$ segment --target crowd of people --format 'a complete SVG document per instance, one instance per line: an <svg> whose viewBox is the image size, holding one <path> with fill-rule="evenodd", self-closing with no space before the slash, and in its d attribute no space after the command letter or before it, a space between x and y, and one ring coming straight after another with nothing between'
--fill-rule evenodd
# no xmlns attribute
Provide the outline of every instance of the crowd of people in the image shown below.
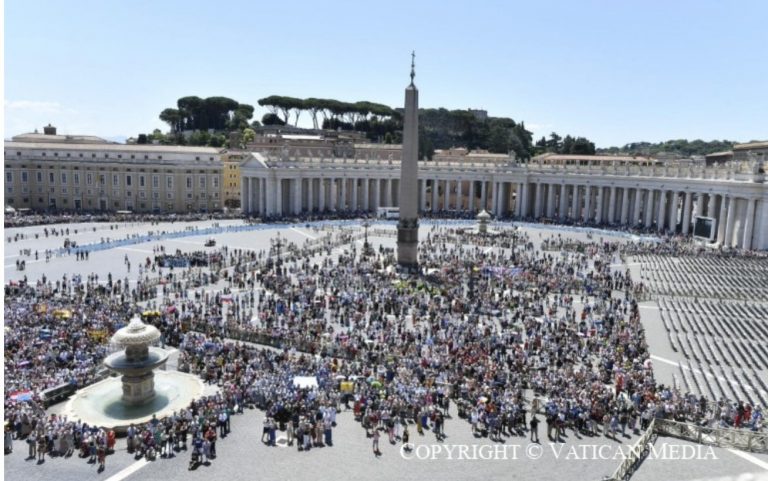
<svg viewBox="0 0 768 481"><path fill-rule="evenodd" d="M128 429L127 442L131 452L151 458L172 456L191 442L193 457L207 461L215 458L217 438L229 434L231 417L249 406L265 411L262 442L275 446L278 431L286 432L286 442L303 452L319 446L333 446L337 411L351 410L378 454L380 431L393 443L409 441L412 429L421 436L431 431L438 441L445 436L445 419L456 413L474 434L497 440L537 433L540 416L550 440L559 442L567 431L613 437L636 435L654 418L663 417L704 424L763 429L763 413L759 406L734 407L734 400L711 402L656 382L637 300L644 287L617 265L622 255L669 245L595 241L568 241L535 239L518 229L504 229L487 237L463 229L434 225L419 248L421 275L407 276L396 270L392 250L358 247L359 233L330 228L321 238L302 245L288 242L258 251L221 248L216 266L165 269L148 257L136 285L110 277L105 285L95 276L72 275L56 281L43 278L34 285L6 286L5 389L6 446L15 439L34 439L36 457L41 452L70 453L77 450L103 465L103 453L114 449L114 432L44 413L45 391L66 382L78 388L98 380L110 336L138 310L153 313L145 317L162 331L162 343L179 346L178 368L219 387L218 394L197 400L178 414Z"/></svg>

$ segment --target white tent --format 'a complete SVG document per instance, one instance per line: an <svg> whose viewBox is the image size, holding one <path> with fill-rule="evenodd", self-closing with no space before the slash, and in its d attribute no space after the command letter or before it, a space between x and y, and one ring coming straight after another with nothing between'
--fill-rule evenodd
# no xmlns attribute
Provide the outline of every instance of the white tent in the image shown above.
<svg viewBox="0 0 768 481"><path fill-rule="evenodd" d="M294 386L301 388L314 388L318 387L318 383L316 377L312 376L295 376L293 382Z"/></svg>

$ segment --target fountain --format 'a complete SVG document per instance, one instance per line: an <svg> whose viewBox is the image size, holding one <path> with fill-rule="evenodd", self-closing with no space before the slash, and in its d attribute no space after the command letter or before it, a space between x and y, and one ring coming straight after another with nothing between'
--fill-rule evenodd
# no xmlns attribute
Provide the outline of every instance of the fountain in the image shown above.
<svg viewBox="0 0 768 481"><path fill-rule="evenodd" d="M122 403L127 406L139 406L150 403L155 397L154 378L154 369L164 364L167 360L169 355L165 350L155 347L148 347L160 339L160 331L155 327L143 323L138 317L134 317L127 326L122 328L115 333L112 339L115 343L125 346L125 352L118 351L112 354L104 360L104 365L113 371L122 374Z"/></svg>
<svg viewBox="0 0 768 481"><path fill-rule="evenodd" d="M488 222L491 217L489 213L485 210L482 210L476 217L478 224L478 233L484 235L488 233Z"/></svg>
<svg viewBox="0 0 768 481"><path fill-rule="evenodd" d="M160 332L153 326L144 323L135 316L128 324L113 335L112 342L125 348L111 354L103 361L106 367L122 377L110 377L80 390L68 401L63 414L88 424L123 431L131 424L139 424L151 420L153 416L163 417L188 406L191 400L204 394L204 384L197 376L174 371L154 370L165 365L170 355L168 351L151 345L159 340Z"/></svg>

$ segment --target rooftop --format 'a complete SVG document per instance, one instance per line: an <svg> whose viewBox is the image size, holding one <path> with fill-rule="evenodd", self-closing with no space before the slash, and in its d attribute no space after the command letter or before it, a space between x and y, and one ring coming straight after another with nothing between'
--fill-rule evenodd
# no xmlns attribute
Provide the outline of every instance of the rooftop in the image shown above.
<svg viewBox="0 0 768 481"><path fill-rule="evenodd" d="M105 139L96 136L82 135L61 135L33 132L18 135L13 137L11 141L18 142L49 143L61 143L84 144L108 144L112 143Z"/></svg>
<svg viewBox="0 0 768 481"><path fill-rule="evenodd" d="M639 162L653 160L652 158L640 156L631 156L597 155L564 154L546 153L533 158L533 162L539 159L558 160L584 160L607 161L613 161L611 160L630 162Z"/></svg>
<svg viewBox="0 0 768 481"><path fill-rule="evenodd" d="M733 146L733 150L738 150L761 149L768 149L768 141L761 141L757 142L754 142L742 144L737 144Z"/></svg>
<svg viewBox="0 0 768 481"><path fill-rule="evenodd" d="M100 151L123 152L150 153L161 153L198 154L218 155L222 149L210 147L188 146L173 146L146 144L124 144L108 143L104 144L90 143L60 142L50 142L46 141L30 142L24 142L16 141L16 136L13 141L5 143L5 149L8 150L16 148L23 149L71 150Z"/></svg>

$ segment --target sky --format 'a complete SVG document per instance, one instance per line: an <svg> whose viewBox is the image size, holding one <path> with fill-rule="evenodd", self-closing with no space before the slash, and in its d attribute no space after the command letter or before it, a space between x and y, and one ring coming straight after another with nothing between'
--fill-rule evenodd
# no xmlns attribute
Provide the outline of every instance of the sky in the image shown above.
<svg viewBox="0 0 768 481"><path fill-rule="evenodd" d="M723 139L743 141L768 139L768 39L765 28L768 1L657 0L501 1L305 1L160 1L6 0L4 6L4 138L54 124L61 133L123 138L167 127L157 116L180 97L221 95L256 106L255 120L267 112L256 101L270 95L365 100L401 107L409 78L411 50L416 50L416 79L421 107L454 109L481 108L490 114L521 120L537 139L552 132L588 137L600 148L640 141L656 142L671 139ZM306 113L299 125L310 126Z"/></svg>

